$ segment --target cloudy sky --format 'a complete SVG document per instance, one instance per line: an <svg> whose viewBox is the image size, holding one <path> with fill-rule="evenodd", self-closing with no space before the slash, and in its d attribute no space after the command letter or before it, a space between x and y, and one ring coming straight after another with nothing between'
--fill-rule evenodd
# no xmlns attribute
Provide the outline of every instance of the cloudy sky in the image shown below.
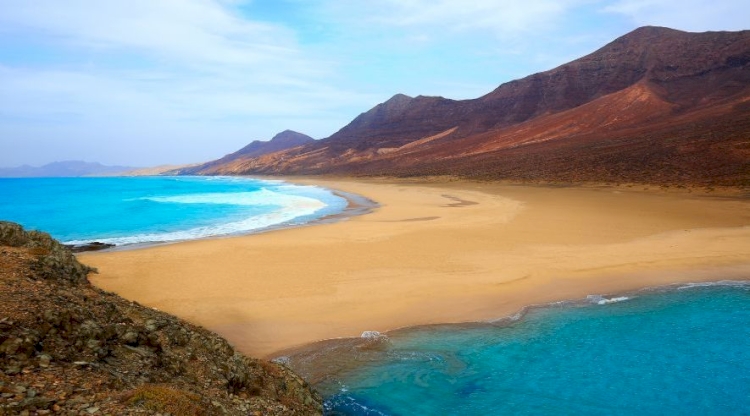
<svg viewBox="0 0 750 416"><path fill-rule="evenodd" d="M39 165L58 160L88 160L113 165L147 166L205 161L227 154L256 139L266 139L287 128L319 138L328 137L360 113L398 93L413 95L438 95L455 99L476 98L508 81L551 68L591 52L641 25L658 25L689 31L750 29L750 3L746 0L203 0L0 0L0 166Z"/></svg>

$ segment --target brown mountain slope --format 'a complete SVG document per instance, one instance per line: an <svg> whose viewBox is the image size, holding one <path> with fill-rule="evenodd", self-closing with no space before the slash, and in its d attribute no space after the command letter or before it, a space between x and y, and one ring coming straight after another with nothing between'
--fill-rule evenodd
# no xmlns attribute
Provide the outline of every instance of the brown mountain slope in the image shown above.
<svg viewBox="0 0 750 416"><path fill-rule="evenodd" d="M213 167L228 164L240 160L255 158L268 154L292 148L313 142L313 138L304 134L290 130L286 130L277 134L270 141L264 141L256 140L239 150L225 156L220 159L203 164L175 169L168 172L171 174L181 174L186 175L199 174L203 171L211 170Z"/></svg>
<svg viewBox="0 0 750 416"><path fill-rule="evenodd" d="M361 115L331 137L301 147L213 166L201 174L308 174L341 173L359 175L413 175L446 174L504 179L624 181L737 185L748 183L746 126L750 109L750 31L692 33L646 26L625 35L593 53L552 70L501 85L491 93L474 100L456 101L435 97L410 97L398 95ZM711 154L713 161L695 164L694 157Z"/></svg>
<svg viewBox="0 0 750 416"><path fill-rule="evenodd" d="M409 176L435 174L497 179L502 178L565 182L629 182L671 184L750 186L750 100L746 98L675 115L673 107L639 84L625 90L606 96L580 107L560 113L537 118L521 124L452 142L433 142L429 147L408 154L390 155L393 159L386 161L373 160L355 168L367 171L388 171L391 175Z"/></svg>

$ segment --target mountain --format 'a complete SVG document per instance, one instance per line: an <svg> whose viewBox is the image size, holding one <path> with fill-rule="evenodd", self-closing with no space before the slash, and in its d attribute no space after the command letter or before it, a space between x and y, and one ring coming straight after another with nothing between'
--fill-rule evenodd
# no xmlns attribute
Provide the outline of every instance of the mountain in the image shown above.
<svg viewBox="0 0 750 416"><path fill-rule="evenodd" d="M194 174L200 174L212 171L216 167L248 159L258 158L264 155L300 146L314 142L313 138L304 134L290 130L286 130L277 134L270 141L264 141L256 140L236 152L229 154L218 160L198 165L174 170L172 172L185 175Z"/></svg>
<svg viewBox="0 0 750 416"><path fill-rule="evenodd" d="M132 170L121 172L118 173L118 176L149 176L170 175L174 172L195 167L202 163L195 163L193 164L171 165L161 165L144 168L139 168Z"/></svg>
<svg viewBox="0 0 750 416"><path fill-rule="evenodd" d="M169 315L96 288L89 283L87 275L95 270L78 262L73 254L46 233L24 230L17 224L0 221L0 366L0 415L47 414L103 414L122 415L161 414L184 415L322 415L322 400L303 380L282 365L243 356L218 335Z"/></svg>
<svg viewBox="0 0 750 416"><path fill-rule="evenodd" d="M123 166L106 166L95 162L73 161L60 161L47 164L40 167L34 167L26 165L10 168L0 168L0 177L74 177L104 175L110 175L133 170L138 168Z"/></svg>
<svg viewBox="0 0 750 416"><path fill-rule="evenodd" d="M291 149L214 164L200 174L324 174L412 176L453 175L476 178L563 182L637 182L704 185L750 185L750 31L690 33L661 27L642 27L617 39L593 53L553 69L500 85L496 90L476 99L459 101L436 97L397 95L362 114L328 138Z"/></svg>

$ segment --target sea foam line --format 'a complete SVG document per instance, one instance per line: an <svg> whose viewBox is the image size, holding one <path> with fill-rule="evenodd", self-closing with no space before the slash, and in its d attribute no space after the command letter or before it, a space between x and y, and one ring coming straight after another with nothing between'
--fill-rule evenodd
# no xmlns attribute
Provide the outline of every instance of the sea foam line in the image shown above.
<svg viewBox="0 0 750 416"><path fill-rule="evenodd" d="M257 215L238 221L164 233L143 233L130 236L106 238L97 238L96 241L108 244L122 245L152 242L170 242L234 234L264 229L289 222L297 218L312 215L328 206L322 201L309 197L281 194L264 188L258 191L221 194L222 193L210 193L163 197L145 197L141 199L164 203L201 204L223 204L245 206L278 206L278 208L268 213ZM68 244L77 245L88 243L92 240L73 240L64 242Z"/></svg>
<svg viewBox="0 0 750 416"><path fill-rule="evenodd" d="M619 296L608 298L601 295L596 294L594 295L589 295L585 298L588 302L599 305L603 305L625 301L630 300L632 297L624 296Z"/></svg>
<svg viewBox="0 0 750 416"><path fill-rule="evenodd" d="M715 281L692 283L687 283L677 287L677 290L681 290L698 288L709 287L746 287L750 286L750 281L730 280L722 280L720 281Z"/></svg>

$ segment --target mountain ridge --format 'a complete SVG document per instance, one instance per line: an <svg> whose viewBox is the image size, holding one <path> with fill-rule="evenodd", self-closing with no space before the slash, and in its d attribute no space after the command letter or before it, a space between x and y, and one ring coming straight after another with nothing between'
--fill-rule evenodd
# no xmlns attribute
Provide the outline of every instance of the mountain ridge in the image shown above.
<svg viewBox="0 0 750 416"><path fill-rule="evenodd" d="M66 161L59 161L53 162L37 167L26 165L16 167L4 168L0 168L0 177L71 177L103 175L110 175L134 170L139 168L124 166L109 166L103 165L97 162L88 162L76 160L70 160Z"/></svg>
<svg viewBox="0 0 750 416"><path fill-rule="evenodd" d="M251 158L256 158L268 154L304 145L313 142L313 138L304 134L288 129L277 134L267 141L256 140L245 146L239 150L214 161L187 167L180 168L166 172L168 174L181 174L183 175L196 174L211 168L239 160Z"/></svg>
<svg viewBox="0 0 750 416"><path fill-rule="evenodd" d="M323 174L421 176L437 174L512 180L648 182L669 184L750 185L750 158L744 146L750 139L750 133L741 129L750 118L750 31L693 33L659 27L642 27L618 38L591 53L556 68L511 81L478 98L459 101L438 97L410 97L399 94L363 113L328 138L291 149L212 166L198 174ZM720 164L729 164L731 172L716 176L707 166L693 162L699 153L714 155ZM543 157L568 159L574 171L568 171L564 163L547 164ZM574 162L578 159L595 163L587 167ZM652 148L652 155L641 155L642 148ZM644 165L641 160L645 157L653 163ZM549 154L552 149L563 154Z"/></svg>

